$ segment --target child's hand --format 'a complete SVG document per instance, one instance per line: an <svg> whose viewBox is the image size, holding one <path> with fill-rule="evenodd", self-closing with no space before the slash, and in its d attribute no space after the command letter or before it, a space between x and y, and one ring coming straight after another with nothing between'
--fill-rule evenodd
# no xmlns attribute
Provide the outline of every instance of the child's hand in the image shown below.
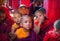
<svg viewBox="0 0 60 41"><path fill-rule="evenodd" d="M11 31L11 33L15 33L14 32L18 27L18 26L15 22L12 26Z"/></svg>
<svg viewBox="0 0 60 41"><path fill-rule="evenodd" d="M41 22L36 19L34 21L34 31L38 34L40 31L40 26Z"/></svg>
<svg viewBox="0 0 60 41"><path fill-rule="evenodd" d="M13 35L10 31L8 38L9 36L9 40L12 41L16 38L16 36L14 32Z"/></svg>

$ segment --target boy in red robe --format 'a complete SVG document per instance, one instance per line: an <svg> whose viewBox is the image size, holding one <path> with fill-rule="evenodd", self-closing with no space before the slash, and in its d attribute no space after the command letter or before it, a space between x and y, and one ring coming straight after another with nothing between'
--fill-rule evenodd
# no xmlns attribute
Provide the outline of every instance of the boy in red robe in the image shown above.
<svg viewBox="0 0 60 41"><path fill-rule="evenodd" d="M10 16L9 13L8 9L2 6L4 0L0 0L0 41L8 41L7 36L7 35L10 31L11 26L13 23L13 21ZM4 38L4 39L3 40L3 38Z"/></svg>
<svg viewBox="0 0 60 41"><path fill-rule="evenodd" d="M34 22L34 31L38 34L40 35L41 41L42 41L45 34L47 32L51 29L52 29L52 24L46 17L46 10L43 8L41 8L35 12L36 22ZM35 20L34 19L34 21L35 21Z"/></svg>
<svg viewBox="0 0 60 41"><path fill-rule="evenodd" d="M46 33L46 34L43 41L60 41L60 20L56 20L58 21L55 21L54 25L54 29Z"/></svg>

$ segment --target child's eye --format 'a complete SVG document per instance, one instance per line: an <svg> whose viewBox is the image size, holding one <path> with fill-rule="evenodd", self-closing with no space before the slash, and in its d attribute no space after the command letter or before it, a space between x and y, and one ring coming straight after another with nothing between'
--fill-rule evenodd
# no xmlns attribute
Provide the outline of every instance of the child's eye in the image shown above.
<svg viewBox="0 0 60 41"><path fill-rule="evenodd" d="M25 21L25 23L33 23L31 21L27 22L29 21Z"/></svg>

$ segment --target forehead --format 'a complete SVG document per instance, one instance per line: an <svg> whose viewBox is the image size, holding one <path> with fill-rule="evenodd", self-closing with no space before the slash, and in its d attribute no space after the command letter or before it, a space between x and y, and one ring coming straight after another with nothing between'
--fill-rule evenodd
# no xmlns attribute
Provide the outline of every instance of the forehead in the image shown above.
<svg viewBox="0 0 60 41"><path fill-rule="evenodd" d="M34 14L37 15L42 15L44 14L40 11L38 11Z"/></svg>
<svg viewBox="0 0 60 41"><path fill-rule="evenodd" d="M23 19L21 20L26 21L24 20L28 21L31 21L31 17L27 17L25 16L21 18Z"/></svg>

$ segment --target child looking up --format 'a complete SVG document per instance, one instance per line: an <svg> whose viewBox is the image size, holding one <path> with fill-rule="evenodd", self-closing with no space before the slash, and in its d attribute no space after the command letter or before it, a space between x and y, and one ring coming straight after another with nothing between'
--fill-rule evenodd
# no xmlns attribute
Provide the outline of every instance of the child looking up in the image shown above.
<svg viewBox="0 0 60 41"><path fill-rule="evenodd" d="M16 41L39 41L39 39L37 35L36 35L32 29L32 20L30 16L26 15L24 15L23 17L22 15L21 21L21 25L22 27L16 30L16 33L15 33L17 37L15 40Z"/></svg>
<svg viewBox="0 0 60 41"><path fill-rule="evenodd" d="M34 31L38 34L40 35L41 39L41 41L42 41L45 34L45 33L51 29L52 29L52 24L46 17L46 10L43 8L41 8L35 12L35 15L37 22L34 22ZM34 19L34 21L35 21L35 20ZM36 24L37 24L37 25L36 26Z"/></svg>

